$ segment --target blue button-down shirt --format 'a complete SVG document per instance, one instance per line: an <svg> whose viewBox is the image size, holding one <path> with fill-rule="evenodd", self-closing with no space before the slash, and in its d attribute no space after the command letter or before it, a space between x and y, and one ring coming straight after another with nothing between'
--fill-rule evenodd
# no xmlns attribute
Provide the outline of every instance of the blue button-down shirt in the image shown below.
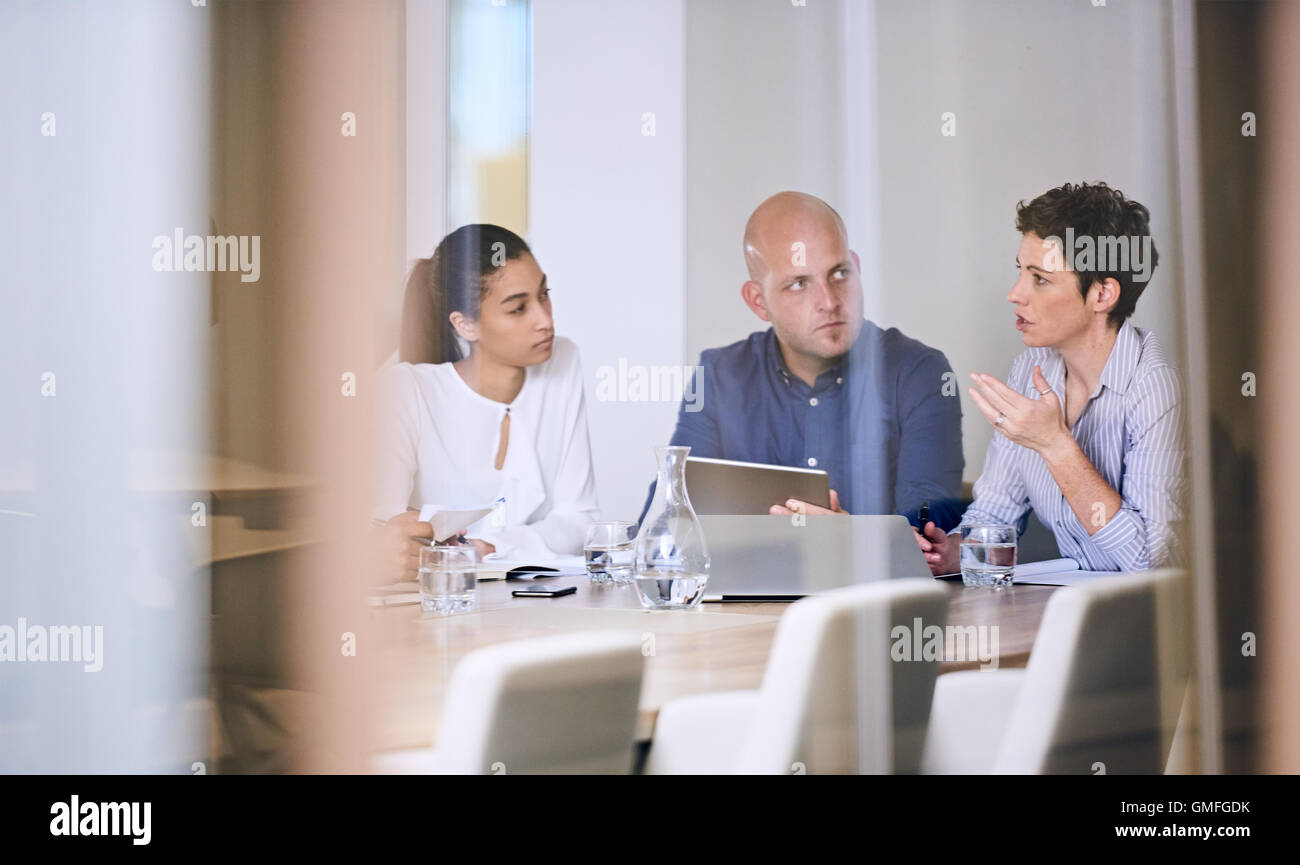
<svg viewBox="0 0 1300 865"><path fill-rule="evenodd" d="M1062 556L1076 560L1083 570L1131 571L1181 563L1183 558L1176 534L1185 482L1179 379L1154 334L1123 323L1099 381L1070 432L1095 469L1122 498L1122 507L1090 537L1039 455L996 432L989 446L983 472L974 487L974 502L962 517L962 524L1018 523L1030 507L1055 535ZM1032 382L1032 370L1037 364L1064 407L1065 369L1063 357L1053 348L1031 348L1019 355L1013 363L1006 385L1035 400L1040 398Z"/></svg>
<svg viewBox="0 0 1300 865"><path fill-rule="evenodd" d="M865 320L858 338L841 363L820 375L811 388L786 368L773 330L752 333L747 339L702 353L694 384L695 407L683 402L671 445L688 445L695 456L825 470L844 510L857 514L915 513L923 502L952 502L958 495L963 467L960 402L952 369L943 353L907 337L896 329L884 330ZM958 512L954 509L949 526L955 524Z"/></svg>

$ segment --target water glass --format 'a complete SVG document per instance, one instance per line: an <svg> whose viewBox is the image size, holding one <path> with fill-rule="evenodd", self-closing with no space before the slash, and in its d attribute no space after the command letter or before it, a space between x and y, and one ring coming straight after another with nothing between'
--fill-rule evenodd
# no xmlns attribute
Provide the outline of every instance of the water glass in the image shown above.
<svg viewBox="0 0 1300 865"><path fill-rule="evenodd" d="M592 523L588 528L584 548L588 576L592 583L631 583L635 541L637 533L636 523L625 521L605 521Z"/></svg>
<svg viewBox="0 0 1300 865"><path fill-rule="evenodd" d="M448 614L474 610L476 603L476 556L474 547L467 545L431 545L420 550L418 578L422 609L428 612Z"/></svg>
<svg viewBox="0 0 1300 865"><path fill-rule="evenodd" d="M963 526L961 530L960 560L963 583L967 586L990 586L1000 588L1012 584L1017 554L1017 533L1014 526L1001 524Z"/></svg>

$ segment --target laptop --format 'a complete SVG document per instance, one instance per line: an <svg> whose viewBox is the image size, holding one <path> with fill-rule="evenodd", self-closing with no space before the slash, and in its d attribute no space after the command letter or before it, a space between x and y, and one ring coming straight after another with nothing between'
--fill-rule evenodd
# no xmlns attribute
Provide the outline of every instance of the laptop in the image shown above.
<svg viewBox="0 0 1300 865"><path fill-rule="evenodd" d="M739 601L793 601L806 596L851 585L889 579L932 576L907 518L897 515L809 515L800 522L789 516L755 515L708 515L699 517L712 564L704 602Z"/></svg>
<svg viewBox="0 0 1300 865"><path fill-rule="evenodd" d="M825 508L830 508L828 473L821 470L687 456L685 478L687 491L697 515L768 515L770 507L793 498Z"/></svg>

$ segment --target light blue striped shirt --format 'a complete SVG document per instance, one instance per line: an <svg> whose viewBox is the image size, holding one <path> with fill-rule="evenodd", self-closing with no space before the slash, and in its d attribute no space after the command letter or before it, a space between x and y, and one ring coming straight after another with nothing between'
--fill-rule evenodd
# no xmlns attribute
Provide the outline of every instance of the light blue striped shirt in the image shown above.
<svg viewBox="0 0 1300 865"><path fill-rule="evenodd" d="M1035 451L1013 443L996 431L987 453L983 472L974 486L974 500L963 516L962 525L989 523L1017 524L1030 507L1054 534L1062 556L1076 560L1082 570L1133 571L1182 563L1182 552L1176 535L1185 487L1180 378L1153 334L1123 322L1097 386L1070 432L1097 471L1122 498L1121 509L1091 537L1058 487L1042 458ZM1030 348L1019 355L1013 363L1006 385L1030 398L1040 399L1031 379L1036 364L1064 407L1065 363L1055 348Z"/></svg>

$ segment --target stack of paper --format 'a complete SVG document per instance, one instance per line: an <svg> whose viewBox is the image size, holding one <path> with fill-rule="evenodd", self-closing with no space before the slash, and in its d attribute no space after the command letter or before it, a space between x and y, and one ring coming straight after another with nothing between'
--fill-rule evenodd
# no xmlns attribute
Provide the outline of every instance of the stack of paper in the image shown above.
<svg viewBox="0 0 1300 865"><path fill-rule="evenodd" d="M440 542L455 537L474 523L491 513L492 506L464 508L425 504L420 510L418 519L422 522L428 522L432 526L434 538Z"/></svg>

